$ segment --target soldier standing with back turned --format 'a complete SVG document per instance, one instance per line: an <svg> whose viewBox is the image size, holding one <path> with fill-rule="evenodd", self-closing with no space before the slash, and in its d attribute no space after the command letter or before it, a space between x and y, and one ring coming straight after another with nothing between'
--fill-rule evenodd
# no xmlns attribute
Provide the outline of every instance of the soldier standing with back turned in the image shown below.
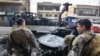
<svg viewBox="0 0 100 56"><path fill-rule="evenodd" d="M25 21L24 19L18 19L17 22L18 28L16 28L12 31L7 40L7 50L10 55L12 55L13 51L14 52L16 56L27 56L32 55L31 54L34 50L35 48L39 49L39 46L36 40L34 35L29 29L24 26L26 26ZM27 55L27 54L28 54L29 55Z"/></svg>

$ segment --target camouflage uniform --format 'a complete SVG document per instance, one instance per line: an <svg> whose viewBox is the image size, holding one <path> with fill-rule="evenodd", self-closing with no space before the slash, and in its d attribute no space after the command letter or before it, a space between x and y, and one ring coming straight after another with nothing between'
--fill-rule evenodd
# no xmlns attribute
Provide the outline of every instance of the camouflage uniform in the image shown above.
<svg viewBox="0 0 100 56"><path fill-rule="evenodd" d="M69 35L65 36L65 43L67 46L69 52L72 46L71 44L72 42L75 38L75 36L73 35Z"/></svg>
<svg viewBox="0 0 100 56"><path fill-rule="evenodd" d="M83 55L82 55L83 45L85 43L92 38L92 37L94 33L90 31L87 31L83 33L75 38L72 44L72 47L70 51L69 52L68 56L96 56L100 56L100 37L96 35L94 39L90 42L87 49L85 51L87 52ZM97 49L96 50L96 48L97 48Z"/></svg>
<svg viewBox="0 0 100 56"><path fill-rule="evenodd" d="M32 51L34 51L34 48L39 48L38 44L33 33L28 29L25 27L21 27L14 29L10 35L9 36L7 40L7 49L8 53L12 54L10 53L12 53L12 48L16 56L23 56L23 53L21 52L23 52L21 48L19 47L14 43L15 41L17 44L22 43L23 43L26 48ZM12 42L11 36L13 38L14 42L13 41Z"/></svg>

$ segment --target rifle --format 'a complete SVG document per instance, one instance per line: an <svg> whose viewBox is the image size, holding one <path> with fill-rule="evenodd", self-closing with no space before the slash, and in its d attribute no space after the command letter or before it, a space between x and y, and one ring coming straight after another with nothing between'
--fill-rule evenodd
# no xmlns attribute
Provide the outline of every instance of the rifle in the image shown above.
<svg viewBox="0 0 100 56"><path fill-rule="evenodd" d="M23 56L31 56L31 50L29 50L23 45L25 44L20 44L18 45L22 48L23 52Z"/></svg>

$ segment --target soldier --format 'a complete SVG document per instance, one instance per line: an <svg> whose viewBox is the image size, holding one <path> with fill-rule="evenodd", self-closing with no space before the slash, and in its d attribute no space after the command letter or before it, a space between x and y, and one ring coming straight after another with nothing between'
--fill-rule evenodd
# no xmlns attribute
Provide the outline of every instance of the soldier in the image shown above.
<svg viewBox="0 0 100 56"><path fill-rule="evenodd" d="M17 22L18 28L14 29L10 35L9 36L7 40L7 50L10 55L12 55L13 51L14 52L16 56L27 56L31 55L31 52L33 52L35 48L39 49L39 46L36 40L34 35L30 30L25 27L25 20L23 19L18 19Z"/></svg>
<svg viewBox="0 0 100 56"><path fill-rule="evenodd" d="M74 39L72 43L72 47L68 54L68 56L100 56L100 36L96 34L94 34L91 30L91 22L87 19L81 19L83 20L79 20L77 23L77 27L78 33L81 35L79 35ZM70 36L72 38L75 36L69 35L65 37L68 37L66 39L70 40Z"/></svg>

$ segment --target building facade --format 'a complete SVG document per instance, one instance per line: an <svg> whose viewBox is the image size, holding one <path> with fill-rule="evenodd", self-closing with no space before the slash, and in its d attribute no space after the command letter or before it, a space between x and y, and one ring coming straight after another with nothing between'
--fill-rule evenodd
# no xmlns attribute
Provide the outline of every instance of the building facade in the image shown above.
<svg viewBox="0 0 100 56"><path fill-rule="evenodd" d="M29 11L29 2L30 4L29 0L0 0L0 12L14 12L25 11Z"/></svg>
<svg viewBox="0 0 100 56"><path fill-rule="evenodd" d="M73 16L81 18L94 19L100 19L100 6L96 6L88 5L74 5L69 7L68 15L66 16Z"/></svg>
<svg viewBox="0 0 100 56"><path fill-rule="evenodd" d="M59 14L60 12L60 8L61 4L57 3L45 2L40 2L38 3L37 4L37 14L41 17L43 17L51 19L58 19Z"/></svg>
<svg viewBox="0 0 100 56"><path fill-rule="evenodd" d="M0 19L7 18L6 15L6 13L10 13L13 14L15 12L19 12L30 11L30 0L0 0Z"/></svg>

